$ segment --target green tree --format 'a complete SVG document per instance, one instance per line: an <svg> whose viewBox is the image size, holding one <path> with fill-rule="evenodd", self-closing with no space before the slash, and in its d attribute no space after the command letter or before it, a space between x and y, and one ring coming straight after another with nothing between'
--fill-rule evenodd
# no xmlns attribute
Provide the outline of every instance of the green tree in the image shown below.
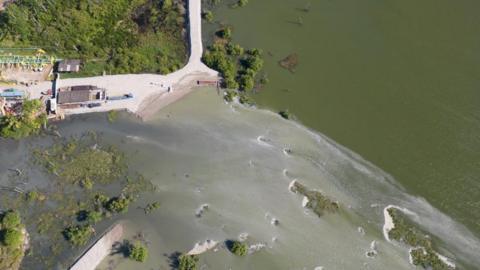
<svg viewBox="0 0 480 270"><path fill-rule="evenodd" d="M166 11L172 8L173 4L173 1L171 0L163 0L162 6L162 10Z"/></svg>
<svg viewBox="0 0 480 270"><path fill-rule="evenodd" d="M197 266L199 259L197 255L190 255L184 254L179 257L179 265L178 269L181 270L197 270Z"/></svg>
<svg viewBox="0 0 480 270"><path fill-rule="evenodd" d="M234 254L238 256L246 256L248 252L248 247L246 243L238 241L232 241L230 244L229 250Z"/></svg>
<svg viewBox="0 0 480 270"><path fill-rule="evenodd" d="M148 256L148 251L147 247L146 247L140 243L136 242L138 243L132 244L129 246L128 255L129 258L136 261L140 262L144 262L147 260Z"/></svg>
<svg viewBox="0 0 480 270"><path fill-rule="evenodd" d="M90 224L94 224L97 223L101 221L103 217L103 212L99 211L87 211L85 220Z"/></svg>
<svg viewBox="0 0 480 270"><path fill-rule="evenodd" d="M237 4L239 7L243 7L247 5L248 4L248 0L238 0Z"/></svg>
<svg viewBox="0 0 480 270"><path fill-rule="evenodd" d="M109 200L106 205L106 209L109 211L119 213L123 213L127 211L131 200L130 198L121 196L122 197L115 197Z"/></svg>
<svg viewBox="0 0 480 270"><path fill-rule="evenodd" d="M5 228L17 228L21 223L21 218L18 212L16 211L8 211L3 215L2 222L2 227Z"/></svg>
<svg viewBox="0 0 480 270"><path fill-rule="evenodd" d="M255 83L254 79L251 75L247 74L245 74L241 76L239 81L240 81L239 85L241 90L250 90L254 88Z"/></svg>
<svg viewBox="0 0 480 270"><path fill-rule="evenodd" d="M232 35L232 31L231 27L228 26L224 28L218 31L217 30L217 35L222 38L225 39L231 39Z"/></svg>
<svg viewBox="0 0 480 270"><path fill-rule="evenodd" d="M65 229L63 233L65 238L73 245L78 246L85 245L90 238L94 230L90 225L86 225L84 226L71 226Z"/></svg>
<svg viewBox="0 0 480 270"><path fill-rule="evenodd" d="M22 242L23 241L23 237L22 233L18 230L17 229L7 228L9 229L5 229L0 232L1 236L2 243L6 246L15 248L19 246Z"/></svg>
<svg viewBox="0 0 480 270"><path fill-rule="evenodd" d="M208 22L212 22L214 18L213 12L208 10L206 11L202 14L204 19Z"/></svg>

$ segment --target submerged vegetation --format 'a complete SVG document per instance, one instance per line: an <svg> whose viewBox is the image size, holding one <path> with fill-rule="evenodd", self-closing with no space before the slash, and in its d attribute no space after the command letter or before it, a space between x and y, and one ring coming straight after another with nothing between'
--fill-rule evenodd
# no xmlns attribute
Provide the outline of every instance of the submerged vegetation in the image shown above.
<svg viewBox="0 0 480 270"><path fill-rule="evenodd" d="M103 228L114 222L116 217L127 211L129 207L141 193L154 190L154 186L140 175L128 170L127 161L123 153L113 147L105 145L100 136L90 131L77 138L63 139L53 138L54 143L42 148L34 149L30 167L41 169L37 173L45 174L48 179L48 185L37 185L26 180L28 176L24 174L11 174L20 181L28 182L26 192L20 196L16 193L1 193L2 208L13 209L19 209L26 224L36 229L29 232L30 245L32 250L39 251L31 254L25 262L26 268L33 267L37 269L55 269L56 265L62 264L66 261L71 262L72 258L82 246L89 242L95 234L96 225ZM6 249L3 244L19 243L14 239L19 234L10 230L6 231L6 241L0 243L1 252L0 260L6 263ZM18 224L18 220L7 215L4 223L9 225ZM87 178L94 188L85 188L83 184ZM22 232L21 226L15 226L16 231ZM20 249L15 249L19 256L23 257ZM0 269L17 269L15 268L1 268ZM2 225L2 229L7 229Z"/></svg>
<svg viewBox="0 0 480 270"><path fill-rule="evenodd" d="M292 53L283 59L279 61L279 65L284 68L288 70L292 73L294 73L295 72L298 65L299 59L298 54L294 53Z"/></svg>
<svg viewBox="0 0 480 270"><path fill-rule="evenodd" d="M19 213L15 211L10 210L0 215L0 270L14 270L19 269L20 264L24 256L24 252L25 252L23 244L24 244L26 236L25 229L25 225L23 224Z"/></svg>
<svg viewBox="0 0 480 270"><path fill-rule="evenodd" d="M156 210L160 207L160 203L158 202L155 202L151 203L147 204L147 205L144 209L145 214L149 214L155 210Z"/></svg>
<svg viewBox="0 0 480 270"><path fill-rule="evenodd" d="M34 152L35 161L42 166L49 172L59 177L65 182L79 185L85 188L85 182L91 182L87 185L94 185L98 183L103 184L108 184L114 181L126 173L126 166L123 154L114 148L110 147L102 148L94 145L88 148L84 141L72 139L67 142L54 145L52 148L44 151L37 149Z"/></svg>
<svg viewBox="0 0 480 270"><path fill-rule="evenodd" d="M168 0L156 1L138 0L74 1L50 0L17 0L8 5L4 11L0 12L0 45L6 47L41 47L56 54L62 58L80 58L84 64L82 75L98 75L103 71L114 73L123 73L154 72L167 73L178 69L185 63L187 54L184 33L186 10L185 1L181 0L177 1Z"/></svg>
<svg viewBox="0 0 480 270"><path fill-rule="evenodd" d="M311 209L312 211L320 217L327 213L333 213L338 211L339 207L338 203L332 200L324 195L320 192L315 190L310 190L303 185L295 181L291 187L291 191L299 194L303 195L305 199L304 202L304 207Z"/></svg>
<svg viewBox="0 0 480 270"><path fill-rule="evenodd" d="M118 118L118 111L114 110L112 110L107 113L107 119L110 123L114 123Z"/></svg>
<svg viewBox="0 0 480 270"><path fill-rule="evenodd" d="M410 222L400 210L392 208L388 208L388 213L393 220L394 226L388 233L389 238L406 244L411 247L410 254L413 264L421 267L425 269L440 270L451 270L455 268L441 260L434 248L431 238L419 229L411 222Z"/></svg>
<svg viewBox="0 0 480 270"><path fill-rule="evenodd" d="M46 115L42 111L42 104L40 100L24 100L23 105L22 112L17 115L11 114L4 116L0 116L0 136L6 138L19 139L33 135L38 134L43 126L46 125Z"/></svg>

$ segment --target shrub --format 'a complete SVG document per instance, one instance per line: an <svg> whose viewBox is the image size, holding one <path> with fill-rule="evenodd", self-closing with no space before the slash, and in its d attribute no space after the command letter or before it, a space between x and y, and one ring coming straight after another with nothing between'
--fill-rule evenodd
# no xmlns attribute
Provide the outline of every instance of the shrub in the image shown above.
<svg viewBox="0 0 480 270"><path fill-rule="evenodd" d="M129 204L131 201L131 199L127 197L114 197L107 202L106 207L107 210L112 212L119 213L123 213L127 211L129 206Z"/></svg>
<svg viewBox="0 0 480 270"><path fill-rule="evenodd" d="M112 110L108 112L107 117L108 121L111 123L115 122L117 120L118 116L118 112L116 110Z"/></svg>
<svg viewBox="0 0 480 270"><path fill-rule="evenodd" d="M28 202L32 202L38 200L39 196L39 193L37 191L33 190L34 191L30 191L25 194L26 198L26 199Z"/></svg>
<svg viewBox="0 0 480 270"><path fill-rule="evenodd" d="M250 106L254 104L253 100L250 98L248 94L244 93L240 93L239 97L239 101L240 103L245 105Z"/></svg>
<svg viewBox="0 0 480 270"><path fill-rule="evenodd" d="M5 246L12 247L16 248L17 247L21 244L23 240L23 236L21 232L20 231L16 229L9 228L7 229L2 230L1 234L1 238L2 242Z"/></svg>
<svg viewBox="0 0 480 270"><path fill-rule="evenodd" d="M90 189L89 190L93 188L93 181L89 178L87 178L80 181L80 186L86 189Z"/></svg>
<svg viewBox="0 0 480 270"><path fill-rule="evenodd" d="M14 228L18 227L21 223L21 219L19 213L16 211L8 211L3 215L2 222L2 226L5 228Z"/></svg>
<svg viewBox="0 0 480 270"><path fill-rule="evenodd" d="M140 262L145 262L148 257L148 248L143 245L139 243L135 243L135 244L129 246L128 253L128 257L133 260Z"/></svg>
<svg viewBox="0 0 480 270"><path fill-rule="evenodd" d="M232 90L228 90L224 92L224 100L227 102L232 102L234 98L238 95L236 91Z"/></svg>
<svg viewBox="0 0 480 270"><path fill-rule="evenodd" d="M178 269L181 270L196 270L199 259L197 255L190 255L184 254L179 257L179 265Z"/></svg>
<svg viewBox="0 0 480 270"><path fill-rule="evenodd" d="M212 11L208 11L208 10L203 13L203 18L208 22L212 22L214 18Z"/></svg>
<svg viewBox="0 0 480 270"><path fill-rule="evenodd" d="M238 256L243 256L247 255L248 251L248 247L246 243L238 241L231 241L230 245L229 246L229 250L234 254Z"/></svg>
<svg viewBox="0 0 480 270"><path fill-rule="evenodd" d="M217 30L217 35L221 38L226 39L230 39L232 36L232 31L231 27L228 27L228 26L224 28L218 31Z"/></svg>
<svg viewBox="0 0 480 270"><path fill-rule="evenodd" d="M73 245L78 246L86 244L89 239L94 231L94 229L89 225L85 225L87 226L72 226L65 229L63 233L65 238Z"/></svg>
<svg viewBox="0 0 480 270"><path fill-rule="evenodd" d="M279 114L282 118L289 120L292 117L288 110L282 110L284 111L280 111Z"/></svg>
<svg viewBox="0 0 480 270"><path fill-rule="evenodd" d="M147 204L147 205L144 210L145 214L148 214L157 209L160 207L160 203L158 202L155 202L151 203Z"/></svg>
<svg viewBox="0 0 480 270"><path fill-rule="evenodd" d="M97 223L102 220L103 216L103 213L100 211L88 211L86 214L86 221L91 224L93 224Z"/></svg>

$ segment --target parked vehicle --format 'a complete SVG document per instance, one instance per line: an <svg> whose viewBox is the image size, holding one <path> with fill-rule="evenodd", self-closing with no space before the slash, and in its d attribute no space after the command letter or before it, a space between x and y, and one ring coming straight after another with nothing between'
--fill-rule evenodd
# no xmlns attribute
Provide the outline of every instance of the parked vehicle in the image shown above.
<svg viewBox="0 0 480 270"><path fill-rule="evenodd" d="M99 107L103 104L100 103L91 103L87 105L88 108L92 108Z"/></svg>
<svg viewBox="0 0 480 270"><path fill-rule="evenodd" d="M126 94L121 96L111 96L107 97L107 100L113 101L116 100L122 100L129 99L133 98L133 94L132 93L128 93L130 94Z"/></svg>

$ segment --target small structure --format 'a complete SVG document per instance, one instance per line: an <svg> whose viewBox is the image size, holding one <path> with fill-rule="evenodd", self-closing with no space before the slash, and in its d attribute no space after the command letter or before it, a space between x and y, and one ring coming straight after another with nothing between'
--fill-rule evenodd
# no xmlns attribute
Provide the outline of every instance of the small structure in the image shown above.
<svg viewBox="0 0 480 270"><path fill-rule="evenodd" d="M57 105L87 105L91 103L102 101L106 101L106 90L101 88L96 87L94 86L87 85L83 86L75 86L63 88L58 89L57 96Z"/></svg>
<svg viewBox="0 0 480 270"><path fill-rule="evenodd" d="M67 59L59 62L58 61L57 71L65 73L66 72L79 72L80 68L81 61L76 59Z"/></svg>
<svg viewBox="0 0 480 270"><path fill-rule="evenodd" d="M5 100L20 100L24 98L25 97L25 93L24 91L11 88L10 89L2 90L4 91L0 92L0 98L5 98Z"/></svg>

